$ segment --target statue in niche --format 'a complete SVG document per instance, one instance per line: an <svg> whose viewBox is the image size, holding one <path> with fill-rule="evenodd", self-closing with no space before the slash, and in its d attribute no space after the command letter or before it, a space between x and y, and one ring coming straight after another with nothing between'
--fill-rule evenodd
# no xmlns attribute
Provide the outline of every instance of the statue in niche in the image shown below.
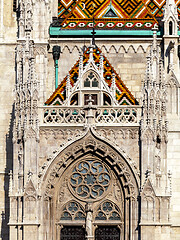
<svg viewBox="0 0 180 240"><path fill-rule="evenodd" d="M18 152L18 156L19 166L19 174L22 174L23 168L23 150L21 145L20 148Z"/></svg>
<svg viewBox="0 0 180 240"><path fill-rule="evenodd" d="M86 213L86 233L87 237L93 236L92 235L92 211L93 213L92 207L92 203L87 203L85 207Z"/></svg>

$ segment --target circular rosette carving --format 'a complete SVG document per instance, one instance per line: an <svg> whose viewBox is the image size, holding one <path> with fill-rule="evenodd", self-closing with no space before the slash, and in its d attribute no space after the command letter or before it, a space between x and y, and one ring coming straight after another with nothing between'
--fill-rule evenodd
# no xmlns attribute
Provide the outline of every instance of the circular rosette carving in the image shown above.
<svg viewBox="0 0 180 240"><path fill-rule="evenodd" d="M79 162L73 167L69 182L69 186L74 195L82 200L86 200L87 199L90 201L94 201L104 196L110 184L111 177L110 172L110 171L107 166L106 167L103 163L96 160L86 160Z"/></svg>

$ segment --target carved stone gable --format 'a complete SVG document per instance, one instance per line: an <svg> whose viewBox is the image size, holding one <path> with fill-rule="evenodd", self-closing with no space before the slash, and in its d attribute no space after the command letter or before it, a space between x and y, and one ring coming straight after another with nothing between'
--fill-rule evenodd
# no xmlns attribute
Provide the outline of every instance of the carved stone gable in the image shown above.
<svg viewBox="0 0 180 240"><path fill-rule="evenodd" d="M36 190L33 183L31 179L30 179L27 184L26 186L24 195L27 196L35 196L36 194Z"/></svg>

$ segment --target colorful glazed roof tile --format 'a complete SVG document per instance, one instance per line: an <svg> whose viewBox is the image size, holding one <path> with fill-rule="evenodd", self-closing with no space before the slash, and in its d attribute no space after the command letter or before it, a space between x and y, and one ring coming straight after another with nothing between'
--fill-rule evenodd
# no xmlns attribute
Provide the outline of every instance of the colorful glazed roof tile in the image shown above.
<svg viewBox="0 0 180 240"><path fill-rule="evenodd" d="M58 10L58 14L59 18L63 19L62 25L62 29L87 29L92 28L93 24L93 17L94 19L96 29L133 29L131 28L140 29L149 29L158 23L158 19L163 17L163 8L167 0L93 0L95 1L87 0L59 0ZM178 12L180 16L180 0L175 0L178 7Z"/></svg>
<svg viewBox="0 0 180 240"><path fill-rule="evenodd" d="M112 76L113 72L115 75L116 87L117 85L116 97L117 101L122 105L129 105L129 104L133 105L137 105L138 103L116 72L115 70L105 56L103 56L104 70L104 78L109 87L111 86L112 80ZM60 105L60 102L63 102L66 98L66 87L67 75L55 91L51 96L46 102L45 104L48 105ZM70 78L70 82L73 87L75 83L76 83L78 79L79 65L79 59L74 66L72 68L69 73ZM96 66L99 67L100 63L100 57L101 51L100 49L96 47L93 51L93 56ZM90 51L89 47L85 52L83 56L83 65L84 67L87 65L89 58Z"/></svg>

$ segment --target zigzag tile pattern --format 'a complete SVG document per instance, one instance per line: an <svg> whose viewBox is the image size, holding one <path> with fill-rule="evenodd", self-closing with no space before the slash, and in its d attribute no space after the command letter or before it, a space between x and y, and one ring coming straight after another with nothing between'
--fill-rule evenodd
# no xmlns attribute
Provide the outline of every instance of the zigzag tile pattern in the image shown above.
<svg viewBox="0 0 180 240"><path fill-rule="evenodd" d="M118 90L116 92L116 98L119 102L120 103L124 105L132 104L133 105L137 105L138 103L134 97L125 85L112 66L108 60L105 56L103 56L104 60L103 59L104 65L104 78L110 88L112 81L112 74L115 73L116 85ZM46 105L50 105L59 102L55 100L59 98L62 102L66 99L66 93L65 95L66 89L66 84L67 76L66 76L55 91L51 96L45 103ZM79 59L69 72L71 85L74 86L78 78L79 66ZM99 67L100 61L100 56L101 50L97 47L94 51L93 56L96 66ZM85 66L87 63L89 59L89 47L85 52L83 56L83 65Z"/></svg>
<svg viewBox="0 0 180 240"><path fill-rule="evenodd" d="M60 18L64 18L63 25L63 29L85 29L92 28L92 19L94 15L96 25L100 24L100 29L123 28L133 28L137 26L133 24L139 23L138 29L145 29L149 28L149 25L145 23L149 23L156 24L158 19L163 17L163 8L166 2L165 0L93 0L95 1L87 0L59 0L58 14ZM109 6L112 6L116 13L118 17L115 19L111 18L107 19L103 18L104 15L109 8ZM179 15L180 17L180 1L176 0ZM107 22L113 24L106 24ZM150 26L153 27L153 25Z"/></svg>

